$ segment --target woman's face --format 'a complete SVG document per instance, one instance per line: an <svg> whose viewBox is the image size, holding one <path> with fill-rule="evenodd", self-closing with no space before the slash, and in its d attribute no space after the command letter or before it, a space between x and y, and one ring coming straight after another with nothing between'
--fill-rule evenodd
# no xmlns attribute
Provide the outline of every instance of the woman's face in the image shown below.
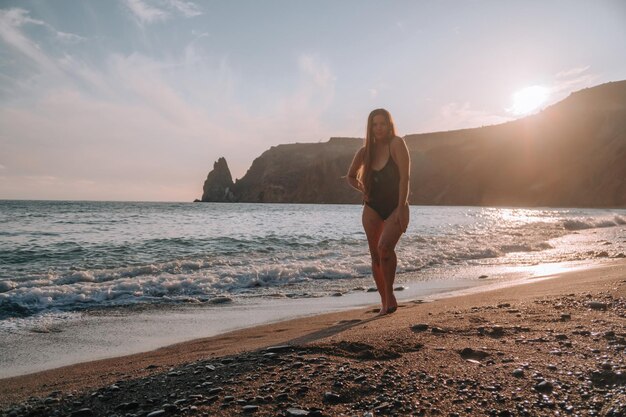
<svg viewBox="0 0 626 417"><path fill-rule="evenodd" d="M372 132L376 140L383 140L388 137L389 133L389 126L385 116L381 114L374 116L372 123Z"/></svg>

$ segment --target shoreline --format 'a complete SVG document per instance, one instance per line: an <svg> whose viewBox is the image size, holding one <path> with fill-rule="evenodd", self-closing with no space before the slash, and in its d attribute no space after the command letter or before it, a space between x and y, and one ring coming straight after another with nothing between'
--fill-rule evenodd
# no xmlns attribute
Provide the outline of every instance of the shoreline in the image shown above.
<svg viewBox="0 0 626 417"><path fill-rule="evenodd" d="M143 353L175 345L254 327L325 314L372 307L378 304L378 294L362 288L335 296L300 298L241 298L232 303L213 305L165 305L105 308L81 313L67 320L43 324L8 333L8 337L0 343L0 379L20 376L83 363ZM399 302L428 301L524 284L528 281L560 272L600 267L597 263L591 264L571 262L512 268L476 266L457 270L427 271L420 275L412 273L398 275L395 287L402 289L395 292ZM473 276L487 279L468 278Z"/></svg>
<svg viewBox="0 0 626 417"><path fill-rule="evenodd" d="M523 307L541 305L536 303L537 299L548 300L573 294L586 300L588 294L611 290L621 309L626 291L626 261L618 260L609 264L580 271L566 272L547 279L529 279L527 284L438 299L432 302L401 302L401 307L393 315L377 318L372 308L368 307L299 318L238 330L211 337L189 341L142 353L77 364L26 375L0 379L0 406L5 407L26 400L29 396L41 397L56 392L55 397L73 393L74 397L94 389L129 381L136 381L165 374L172 368L183 367L198 361L213 361L224 356L252 354L269 346L284 345L306 349L322 346L335 352L348 342L353 347L363 343L371 347L368 354L374 356L365 362L382 355L381 360L390 361L384 356L389 347L384 341L406 332L412 325L437 318L438 322L451 324L459 320L461 310L471 312L477 309L487 315L491 314L491 320L484 320L488 328L491 322L503 322L523 318ZM355 359L344 353L329 360L334 363ZM434 353L446 351L445 343L432 349ZM623 324L620 330L609 330L623 338L625 330ZM506 315L498 310L497 304L514 306L505 309ZM433 363L443 367L442 358L435 358ZM624 368L623 360L613 365L618 369ZM597 322L595 332L604 330ZM481 336L480 344L488 341ZM409 348L401 357L411 353ZM476 337L468 334L465 339ZM616 313L624 314L623 308ZM407 340L415 335L409 333ZM420 361L419 366L427 366ZM49 402L56 405L56 400Z"/></svg>

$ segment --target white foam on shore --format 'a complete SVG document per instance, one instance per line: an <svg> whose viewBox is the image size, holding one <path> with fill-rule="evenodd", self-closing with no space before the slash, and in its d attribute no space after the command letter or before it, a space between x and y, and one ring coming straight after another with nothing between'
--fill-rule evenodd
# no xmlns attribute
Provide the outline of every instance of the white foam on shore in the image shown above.
<svg viewBox="0 0 626 417"><path fill-rule="evenodd" d="M234 231L209 235L189 233L179 237L178 217L168 218L166 223L153 223L153 231L132 242L124 238L133 232L118 230L119 235L108 234L105 241L93 240L94 230L80 226L68 235L58 234L52 239L38 239L35 246L24 245L20 237L0 243L0 335L6 324L3 319L98 308L119 307L147 304L200 303L219 296L237 297L252 290L259 295L275 292L291 293L301 297L328 295L338 291L344 292L370 278L370 261L364 234L356 223L346 224L346 214L355 223L357 207L307 207L291 225L282 216L280 233L266 233L265 226L275 225L278 218L270 206L238 207L240 216L257 215L262 217L244 225L227 223ZM413 207L415 218L397 249L399 273L409 274L431 268L470 267L474 265L517 265L571 261L601 257L622 257L626 251L623 226L626 220L622 210L509 209L491 208L439 208ZM281 206L277 212L297 213L303 206ZM323 214L326 226L311 221L311 213ZM38 226L44 231L54 226L45 222ZM76 214L86 225L92 218L82 218L80 209ZM31 234L29 223L24 223L25 236ZM121 216L125 223L133 214ZM228 206L223 215L238 206ZM188 214L181 206L183 218Z"/></svg>
<svg viewBox="0 0 626 417"><path fill-rule="evenodd" d="M235 303L216 306L183 306L151 309L141 312L130 312L119 309L106 311L102 314L77 314L63 321L51 320L50 327L40 324L34 330L21 328L9 333L4 333L0 341L0 378L16 376L83 362L149 351L176 343L218 335L229 331L301 317L368 306L376 306L379 300L376 292L354 291L339 297L300 298L295 299L283 298L272 299L262 298L240 299ZM530 278L590 267L589 263L562 263L510 268L476 268L459 270L453 280L449 275L435 276L428 280L411 280L417 276L406 274L398 277L397 285L405 286L404 290L395 293L399 301L404 302L419 299L426 301L445 297L489 290L529 282ZM478 274L489 274L486 279L477 279Z"/></svg>

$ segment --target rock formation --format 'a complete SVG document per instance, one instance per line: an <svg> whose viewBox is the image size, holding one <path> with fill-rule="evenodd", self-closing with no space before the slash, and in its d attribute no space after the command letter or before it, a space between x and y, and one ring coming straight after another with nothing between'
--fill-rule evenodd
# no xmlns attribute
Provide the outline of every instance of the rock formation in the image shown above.
<svg viewBox="0 0 626 417"><path fill-rule="evenodd" d="M469 205L595 207L626 207L626 81L620 81L582 90L572 94L566 99L535 115L504 124L481 128L421 135L410 135L405 138L411 152L413 167L411 175L411 201L416 204Z"/></svg>
<svg viewBox="0 0 626 417"><path fill-rule="evenodd" d="M289 203L287 202L312 203L358 202L361 198L350 190L344 177L352 157L362 143L361 139L331 138L327 143L277 145L271 148L253 161L252 165L244 177L236 181L234 189L239 201Z"/></svg>
<svg viewBox="0 0 626 417"><path fill-rule="evenodd" d="M411 204L510 206L626 207L626 81L609 83L575 92L567 98L535 115L500 125L453 131L411 135L405 137L412 159L409 200ZM220 158L205 183L202 201L223 201L301 203L359 203L361 197L347 185L344 176L355 152L364 142L360 138L331 138L328 142L280 145L271 148L255 160L245 176L233 183L224 158Z"/></svg>
<svg viewBox="0 0 626 417"><path fill-rule="evenodd" d="M328 142L311 144L287 144L273 147L254 160L245 176L229 186L234 200L242 202L299 203L334 203L339 202L356 203L360 201L358 194L354 193L343 178L354 154L362 144L362 139L352 138L331 138ZM225 160L221 157L205 181L202 201L226 201L216 199L215 195L220 195L226 184L216 173L224 168L218 162ZM216 190L207 195L207 189Z"/></svg>
<svg viewBox="0 0 626 417"><path fill-rule="evenodd" d="M208 175L204 183L202 201L207 202L231 202L236 200L232 190L234 183L233 185L232 177L225 158L221 157L214 163L213 170Z"/></svg>

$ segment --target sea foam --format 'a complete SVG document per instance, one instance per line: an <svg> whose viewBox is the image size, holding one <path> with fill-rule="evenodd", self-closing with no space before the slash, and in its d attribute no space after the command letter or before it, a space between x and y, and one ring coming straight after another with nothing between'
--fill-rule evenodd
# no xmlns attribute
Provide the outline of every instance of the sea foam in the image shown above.
<svg viewBox="0 0 626 417"><path fill-rule="evenodd" d="M344 292L356 286L371 285L371 260L361 223L359 206L218 204L201 205L148 203L30 202L17 208L6 202L0 202L0 216L13 219L11 235L3 234L0 243L0 317L7 317L139 304L179 303L203 303L221 297L229 298L263 296L311 297ZM593 259L602 251L610 257L626 251L617 226L626 224L626 211L581 209L520 209L461 207L411 207L411 223L396 248L399 275L432 272L439 275L448 268L460 268L478 265L511 265ZM613 245L600 247L602 241ZM54 217L60 211L63 219Z"/></svg>

